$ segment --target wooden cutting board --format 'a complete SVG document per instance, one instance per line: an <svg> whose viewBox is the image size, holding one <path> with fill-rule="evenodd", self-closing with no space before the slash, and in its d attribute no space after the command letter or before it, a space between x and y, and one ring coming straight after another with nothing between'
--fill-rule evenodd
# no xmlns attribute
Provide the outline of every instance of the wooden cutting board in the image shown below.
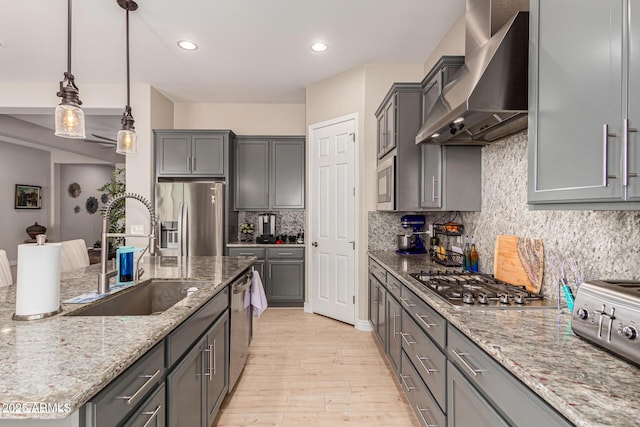
<svg viewBox="0 0 640 427"><path fill-rule="evenodd" d="M499 235L496 240L494 259L494 277L512 285L525 286L527 290L533 293L539 293L542 285L544 260L543 245L543 240L525 238L516 236Z"/></svg>

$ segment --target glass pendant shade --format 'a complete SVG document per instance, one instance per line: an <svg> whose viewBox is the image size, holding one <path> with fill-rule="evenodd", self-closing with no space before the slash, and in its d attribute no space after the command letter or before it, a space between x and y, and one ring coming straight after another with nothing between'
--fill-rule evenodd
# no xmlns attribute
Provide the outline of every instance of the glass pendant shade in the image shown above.
<svg viewBox="0 0 640 427"><path fill-rule="evenodd" d="M80 139L85 139L85 125L84 112L80 107L70 104L65 104L64 101L55 108L55 135L60 137Z"/></svg>
<svg viewBox="0 0 640 427"><path fill-rule="evenodd" d="M120 154L129 155L133 155L137 153L137 133L133 130L121 129L117 135L117 141L116 152Z"/></svg>

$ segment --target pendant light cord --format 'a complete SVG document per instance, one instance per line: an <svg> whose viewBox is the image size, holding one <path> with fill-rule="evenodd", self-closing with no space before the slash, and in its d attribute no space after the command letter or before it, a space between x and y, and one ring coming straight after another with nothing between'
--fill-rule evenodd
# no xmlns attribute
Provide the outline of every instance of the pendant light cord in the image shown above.
<svg viewBox="0 0 640 427"><path fill-rule="evenodd" d="M130 108L130 65L129 42L129 11L127 8L126 13L126 55L127 77L127 107Z"/></svg>
<svg viewBox="0 0 640 427"><path fill-rule="evenodd" d="M72 30L72 0L68 0L68 57L67 66L68 74L71 75L71 58Z"/></svg>

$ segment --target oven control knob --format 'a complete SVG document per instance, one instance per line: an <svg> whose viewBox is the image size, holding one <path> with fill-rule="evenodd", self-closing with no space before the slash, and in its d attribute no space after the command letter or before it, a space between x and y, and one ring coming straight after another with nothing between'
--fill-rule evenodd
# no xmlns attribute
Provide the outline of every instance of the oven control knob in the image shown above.
<svg viewBox="0 0 640 427"><path fill-rule="evenodd" d="M625 326L622 331L623 334L627 339L632 340L636 338L637 336L637 331L635 327L631 326Z"/></svg>
<svg viewBox="0 0 640 427"><path fill-rule="evenodd" d="M589 316L589 311L585 308L579 308L577 312L577 315L579 319L586 320Z"/></svg>

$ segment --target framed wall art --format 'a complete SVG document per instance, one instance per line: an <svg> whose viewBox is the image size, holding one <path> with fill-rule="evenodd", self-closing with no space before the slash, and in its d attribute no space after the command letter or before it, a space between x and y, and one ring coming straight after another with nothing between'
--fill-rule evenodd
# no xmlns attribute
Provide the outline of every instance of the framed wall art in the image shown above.
<svg viewBox="0 0 640 427"><path fill-rule="evenodd" d="M20 184L16 184L15 189L15 209L41 209L41 186L26 185Z"/></svg>

